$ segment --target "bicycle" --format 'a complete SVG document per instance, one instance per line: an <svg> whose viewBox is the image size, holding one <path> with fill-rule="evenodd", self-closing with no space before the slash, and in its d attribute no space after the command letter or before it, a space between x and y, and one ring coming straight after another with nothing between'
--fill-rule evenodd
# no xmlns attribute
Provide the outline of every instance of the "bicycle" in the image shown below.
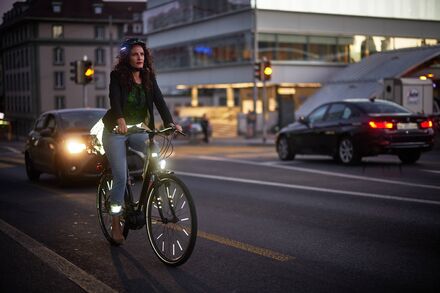
<svg viewBox="0 0 440 293"><path fill-rule="evenodd" d="M127 180L124 198L125 204L121 218L121 222L124 226L123 233L125 239L127 239L129 230L138 230L145 226L150 244L155 254L163 263L173 266L177 266L186 262L190 256L194 248L197 235L197 219L195 206L191 195L185 184L172 172L165 168L165 160L173 153L172 140L177 133L184 134L171 127L160 130L148 130L142 129L137 131L149 133L149 155L145 158L142 176L142 183L139 201L134 202L132 189L133 178L129 176L129 171L127 167ZM109 195L113 182L110 167L101 165L101 174L98 187L96 204L100 226L105 237L112 245L120 245L111 237L111 220ZM164 139L161 147L157 148L153 138L158 135Z"/></svg>

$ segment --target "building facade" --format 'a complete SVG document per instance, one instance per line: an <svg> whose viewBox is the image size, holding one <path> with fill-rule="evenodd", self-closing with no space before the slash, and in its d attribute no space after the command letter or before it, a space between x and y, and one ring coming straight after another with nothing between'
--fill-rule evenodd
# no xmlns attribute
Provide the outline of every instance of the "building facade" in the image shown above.
<svg viewBox="0 0 440 293"><path fill-rule="evenodd" d="M11 10L4 14L0 32L0 56L2 67L2 107L7 119L12 121L14 135L24 136L33 125L35 118L44 111L54 109L84 107L108 107L108 92L109 74L118 50L119 44L125 36L141 35L142 31L141 13L145 8L145 3L133 2L110 2L82 0L74 1L28 0L24 2L16 2ZM83 86L75 84L71 79L71 62L85 58L92 61L95 73L93 82L86 86L85 96Z"/></svg>
<svg viewBox="0 0 440 293"><path fill-rule="evenodd" d="M143 16L144 30L155 59L159 84L168 96L186 95L191 97L190 101L176 104L238 108L238 128L245 113L256 106L257 114L262 112L262 84L258 82L258 95L254 93L254 62L259 61L264 57L271 60L273 71L272 78L267 84L267 102L265 106L269 113L268 120L281 126L293 120L295 110L324 83L346 66L374 53L402 48L435 45L440 42L440 2L433 0L410 1L406 0L393 0L385 2L352 0L326 1L312 0L308 1L230 0L209 1L197 0L149 0Z"/></svg>

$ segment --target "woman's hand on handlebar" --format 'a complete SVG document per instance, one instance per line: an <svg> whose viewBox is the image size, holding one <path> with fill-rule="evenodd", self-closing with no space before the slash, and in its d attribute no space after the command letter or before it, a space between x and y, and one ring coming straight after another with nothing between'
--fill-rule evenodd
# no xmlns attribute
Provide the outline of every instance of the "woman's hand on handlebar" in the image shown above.
<svg viewBox="0 0 440 293"><path fill-rule="evenodd" d="M175 124L174 126L177 131L179 132L183 132L182 126L178 124Z"/></svg>
<svg viewBox="0 0 440 293"><path fill-rule="evenodd" d="M122 134L126 134L128 129L124 118L118 118L117 121L117 125L116 130L115 128L116 133Z"/></svg>

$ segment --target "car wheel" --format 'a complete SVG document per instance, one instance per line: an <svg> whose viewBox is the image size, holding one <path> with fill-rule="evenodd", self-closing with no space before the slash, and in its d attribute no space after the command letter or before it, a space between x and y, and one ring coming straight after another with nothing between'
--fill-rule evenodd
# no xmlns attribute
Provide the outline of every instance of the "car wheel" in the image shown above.
<svg viewBox="0 0 440 293"><path fill-rule="evenodd" d="M402 163L407 164L414 164L420 158L421 154L422 153L418 150L407 150L409 151L405 151L398 154L398 156Z"/></svg>
<svg viewBox="0 0 440 293"><path fill-rule="evenodd" d="M338 148L338 160L342 163L347 165L351 165L356 164L360 162L361 158L358 153L358 151L353 142L353 140L349 137L344 137L339 141Z"/></svg>
<svg viewBox="0 0 440 293"><path fill-rule="evenodd" d="M295 156L289 145L287 138L285 136L281 136L279 140L277 142L277 152L280 159L281 160L285 161L286 160L293 160Z"/></svg>
<svg viewBox="0 0 440 293"><path fill-rule="evenodd" d="M32 160L27 152L25 155L25 161L26 173L29 180L34 181L38 181L40 177L41 173L42 172L37 171L34 166Z"/></svg>

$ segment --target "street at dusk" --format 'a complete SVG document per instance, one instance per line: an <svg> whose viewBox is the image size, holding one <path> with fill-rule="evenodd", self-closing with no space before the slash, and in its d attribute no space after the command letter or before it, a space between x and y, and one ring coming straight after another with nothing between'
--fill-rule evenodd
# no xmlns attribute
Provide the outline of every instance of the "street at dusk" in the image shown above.
<svg viewBox="0 0 440 293"><path fill-rule="evenodd" d="M34 256L40 247L24 247L18 243L26 235L97 280L91 292L104 292L109 288L122 292L326 292L330 291L347 292L436 292L439 288L440 201L439 194L440 155L438 151L424 154L419 163L413 166L402 165L395 157L383 156L365 159L361 166L343 167L324 156L301 156L294 161L286 163L278 161L273 146L217 144L211 146L182 144L176 145L175 156L168 162L188 186L195 200L198 214L199 233L194 253L185 265L175 268L170 268L161 263L152 252L144 229L132 231L127 240L121 247L111 247L99 229L95 205L96 180L84 180L64 188L57 187L56 177L44 174L38 183L31 183L26 178L22 154L14 147L1 145L0 177L1 201L1 284L3 292L56 292L81 292L81 288L67 278L78 275L72 268L62 275L50 266L52 260ZM19 232L12 234L10 225ZM62 266L60 259L55 261L56 265Z"/></svg>
<svg viewBox="0 0 440 293"><path fill-rule="evenodd" d="M0 293L67 292L107 293L112 292L259 293L372 292L440 293L440 0L394 0L390 1L330 0L92 0L0 0Z"/></svg>

